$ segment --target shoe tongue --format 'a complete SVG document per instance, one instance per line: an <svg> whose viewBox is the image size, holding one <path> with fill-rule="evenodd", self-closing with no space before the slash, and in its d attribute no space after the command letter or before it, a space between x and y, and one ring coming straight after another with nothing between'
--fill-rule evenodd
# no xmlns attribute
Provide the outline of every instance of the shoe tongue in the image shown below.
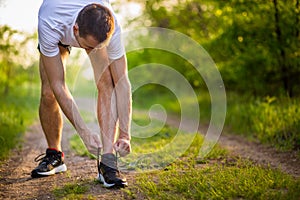
<svg viewBox="0 0 300 200"><path fill-rule="evenodd" d="M107 166L114 169L117 169L117 163L116 158L114 154L103 154L101 157L101 163L102 163Z"/></svg>
<svg viewBox="0 0 300 200"><path fill-rule="evenodd" d="M59 153L60 152L54 149L49 149L49 147L46 151L46 154L49 155L50 153L50 155Z"/></svg>

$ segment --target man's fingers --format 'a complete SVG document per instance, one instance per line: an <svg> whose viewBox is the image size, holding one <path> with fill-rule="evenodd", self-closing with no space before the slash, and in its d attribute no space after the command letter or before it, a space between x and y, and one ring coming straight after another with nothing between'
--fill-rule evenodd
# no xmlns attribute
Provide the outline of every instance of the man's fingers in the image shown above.
<svg viewBox="0 0 300 200"><path fill-rule="evenodd" d="M95 133L91 133L87 138L86 136L86 141L85 146L86 144L87 149L91 154L96 155L97 155L98 148L102 148L102 146L101 142L100 137L99 135Z"/></svg>
<svg viewBox="0 0 300 200"><path fill-rule="evenodd" d="M131 146L127 145L126 150L129 152L131 148L129 147Z"/></svg>
<svg viewBox="0 0 300 200"><path fill-rule="evenodd" d="M92 134L89 138L89 146L91 146L97 148L102 148L102 145L100 140L100 136L97 134Z"/></svg>
<svg viewBox="0 0 300 200"><path fill-rule="evenodd" d="M119 152L120 156L124 157L124 156L128 155L131 151L131 149L130 142L128 140L120 139L115 143L114 147L115 149L115 151Z"/></svg>

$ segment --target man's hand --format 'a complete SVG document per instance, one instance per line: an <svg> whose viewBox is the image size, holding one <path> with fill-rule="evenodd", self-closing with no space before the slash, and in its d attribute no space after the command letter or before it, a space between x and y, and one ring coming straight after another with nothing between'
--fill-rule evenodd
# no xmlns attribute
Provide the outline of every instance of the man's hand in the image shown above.
<svg viewBox="0 0 300 200"><path fill-rule="evenodd" d="M131 152L131 149L130 140L124 139L118 139L114 145L114 148L116 152L119 152L120 156L123 157L127 155Z"/></svg>
<svg viewBox="0 0 300 200"><path fill-rule="evenodd" d="M82 139L87 149L91 154L96 155L97 155L98 148L102 148L102 144L101 143L99 134L95 132L90 131L88 132L83 133L85 134L80 135L81 139Z"/></svg>

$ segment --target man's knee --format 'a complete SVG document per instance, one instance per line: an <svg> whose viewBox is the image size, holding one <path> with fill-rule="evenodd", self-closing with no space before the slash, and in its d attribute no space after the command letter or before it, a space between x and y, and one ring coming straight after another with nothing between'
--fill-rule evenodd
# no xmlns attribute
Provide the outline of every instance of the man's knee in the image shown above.
<svg viewBox="0 0 300 200"><path fill-rule="evenodd" d="M57 103L55 96L52 90L50 89L52 88L43 88L41 94L41 102L44 104L51 105Z"/></svg>

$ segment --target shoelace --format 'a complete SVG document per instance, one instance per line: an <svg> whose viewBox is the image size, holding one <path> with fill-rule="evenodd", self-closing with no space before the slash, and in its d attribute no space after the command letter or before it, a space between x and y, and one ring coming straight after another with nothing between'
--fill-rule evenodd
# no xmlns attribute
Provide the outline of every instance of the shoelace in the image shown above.
<svg viewBox="0 0 300 200"><path fill-rule="evenodd" d="M51 161L56 158L53 158L56 156L52 155L48 155L45 153L43 153L39 155L33 160L36 162L44 161L47 162L53 162Z"/></svg>
<svg viewBox="0 0 300 200"><path fill-rule="evenodd" d="M33 160L36 162L38 162L44 160L46 156L46 153L43 153L39 155ZM42 158L42 156L43 156L43 157Z"/></svg>
<svg viewBox="0 0 300 200"><path fill-rule="evenodd" d="M98 172L100 175L100 148L98 148L97 151L97 166Z"/></svg>

